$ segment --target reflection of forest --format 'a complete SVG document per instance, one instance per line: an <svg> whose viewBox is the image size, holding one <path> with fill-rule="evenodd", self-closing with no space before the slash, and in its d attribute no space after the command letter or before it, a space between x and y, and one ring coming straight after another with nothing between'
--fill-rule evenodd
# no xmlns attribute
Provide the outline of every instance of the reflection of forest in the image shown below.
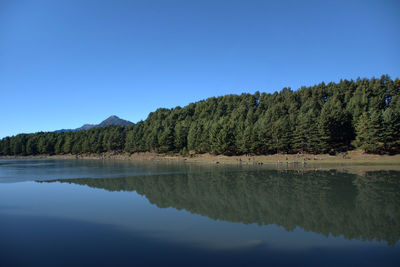
<svg viewBox="0 0 400 267"><path fill-rule="evenodd" d="M161 208L172 207L203 215L214 219L246 223L256 223L261 225L274 224L282 226L289 232L296 227L300 227L307 231L336 236L342 235L346 238L353 238L365 240L377 239L385 241L390 244L394 244L399 240L400 232L400 172L375 172L367 173L365 177L331 171L302 173L282 172L270 170L260 170L237 172L231 172L225 169L221 169L208 172L164 175L142 176L112 179L62 179L56 181L86 185L111 191L134 191L147 197L150 202Z"/></svg>

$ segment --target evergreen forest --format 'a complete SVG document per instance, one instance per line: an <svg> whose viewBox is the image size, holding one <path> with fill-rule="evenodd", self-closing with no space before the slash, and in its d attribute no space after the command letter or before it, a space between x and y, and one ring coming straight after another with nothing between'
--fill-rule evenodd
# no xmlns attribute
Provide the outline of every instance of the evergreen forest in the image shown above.
<svg viewBox="0 0 400 267"><path fill-rule="evenodd" d="M184 107L160 108L149 114L147 119L130 126L111 126L71 132L42 132L6 137L0 140L0 155L70 154L114 152L125 152L130 153L139 152L178 153L185 155L190 152L232 155L290 153L304 152L313 153L332 153L362 148L365 152L392 154L400 152L400 80L385 75L380 78L345 80L335 83L322 83L309 87L302 87L294 91L289 88L284 88L279 92L219 96L192 103Z"/></svg>

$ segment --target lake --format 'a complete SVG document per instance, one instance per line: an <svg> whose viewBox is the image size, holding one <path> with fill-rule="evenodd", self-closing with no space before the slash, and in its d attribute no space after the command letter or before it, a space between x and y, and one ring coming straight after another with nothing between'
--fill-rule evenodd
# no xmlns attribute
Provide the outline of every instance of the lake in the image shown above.
<svg viewBox="0 0 400 267"><path fill-rule="evenodd" d="M400 266L400 172L386 171L359 172L342 170L329 170L277 169L273 167L153 162L148 161L136 162L89 160L33 159L0 159L0 266L76 266L80 265L103 266L267 266L287 265L292 266Z"/></svg>

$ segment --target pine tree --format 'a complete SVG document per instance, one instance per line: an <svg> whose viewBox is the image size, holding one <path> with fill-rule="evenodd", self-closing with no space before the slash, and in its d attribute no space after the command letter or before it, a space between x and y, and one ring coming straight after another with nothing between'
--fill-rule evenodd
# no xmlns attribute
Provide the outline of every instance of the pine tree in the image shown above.
<svg viewBox="0 0 400 267"><path fill-rule="evenodd" d="M391 107L389 107L382 114L384 130L383 133L383 139L385 151L391 152L392 153L399 152L400 150L400 110L397 110Z"/></svg>
<svg viewBox="0 0 400 267"><path fill-rule="evenodd" d="M363 149L367 152L377 152L381 151L384 147L384 139L383 134L384 130L383 128L381 112L377 111L374 111L370 113L364 112L360 118L358 123L356 127L357 137L355 142L356 146L357 146Z"/></svg>

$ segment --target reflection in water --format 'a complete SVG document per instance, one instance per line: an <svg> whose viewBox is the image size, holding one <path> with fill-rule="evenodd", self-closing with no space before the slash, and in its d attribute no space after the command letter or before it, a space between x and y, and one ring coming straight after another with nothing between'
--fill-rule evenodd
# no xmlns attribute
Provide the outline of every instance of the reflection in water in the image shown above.
<svg viewBox="0 0 400 267"><path fill-rule="evenodd" d="M77 178L84 177L107 178L114 178L140 175L163 174L180 172L184 172L186 165L182 164L158 164L150 162L137 162L133 164L131 162L119 161L82 160L43 159L0 159L0 183L5 183L29 181L33 179L48 180L64 178Z"/></svg>
<svg viewBox="0 0 400 267"><path fill-rule="evenodd" d="M378 240L393 245L398 242L400 234L400 172L370 172L362 176L331 171L324 171L299 173L260 169L240 171L227 168L216 168L205 172L181 173L166 175L153 175L106 179L102 178L95 179L87 178L50 180L45 182L64 182L90 186L96 188L101 188L111 191L135 191L144 196L152 203L161 208L172 207L178 209L184 209L190 212L203 215L213 219L245 223L256 223L260 225L276 224L283 227L288 231L292 231L295 227L300 227L307 231L336 236L343 235L346 239Z"/></svg>

